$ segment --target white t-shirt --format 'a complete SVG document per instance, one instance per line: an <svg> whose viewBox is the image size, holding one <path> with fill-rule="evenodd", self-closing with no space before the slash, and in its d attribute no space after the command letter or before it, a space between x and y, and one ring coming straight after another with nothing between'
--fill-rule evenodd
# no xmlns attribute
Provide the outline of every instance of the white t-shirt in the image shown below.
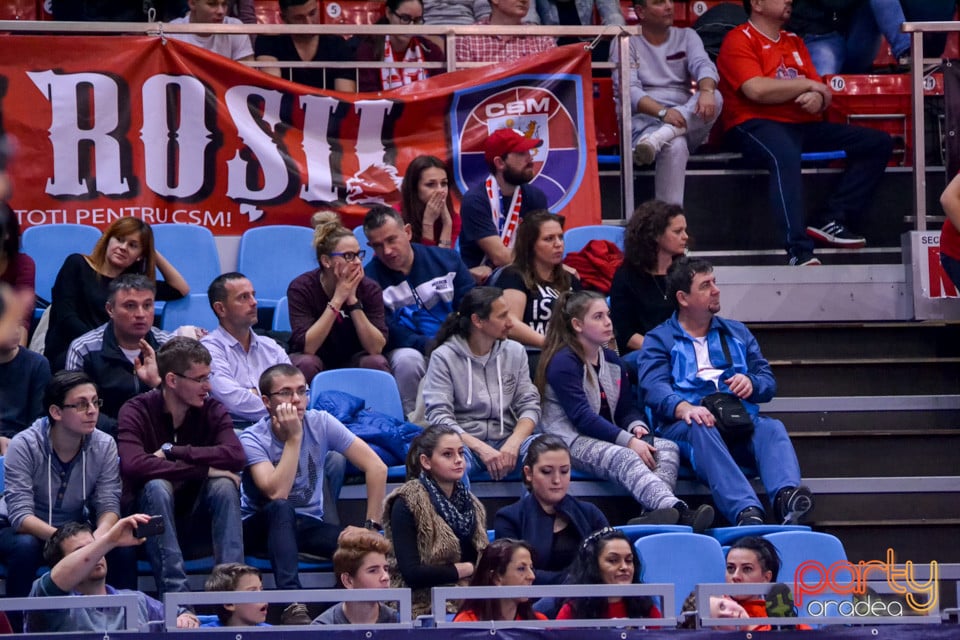
<svg viewBox="0 0 960 640"><path fill-rule="evenodd" d="M697 377L701 379L711 381L719 388L718 381L724 370L714 367L709 358L709 351L706 337L701 337L697 338L692 338L697 359L698 369Z"/></svg>
<svg viewBox="0 0 960 640"><path fill-rule="evenodd" d="M249 35L239 34L212 34L208 35L192 34L169 34L169 37L206 49L232 60L238 60L249 57L253 57L254 53ZM170 21L170 24L190 24L190 13L184 16ZM224 18L223 24L244 24L239 20L229 16Z"/></svg>

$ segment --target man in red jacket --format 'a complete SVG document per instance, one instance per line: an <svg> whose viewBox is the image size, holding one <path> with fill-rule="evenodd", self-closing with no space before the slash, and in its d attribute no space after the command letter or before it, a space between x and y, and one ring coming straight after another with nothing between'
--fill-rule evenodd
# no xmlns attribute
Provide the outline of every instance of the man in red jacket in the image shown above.
<svg viewBox="0 0 960 640"><path fill-rule="evenodd" d="M145 549L157 581L159 593L188 591L180 540L190 540L203 554L210 539L202 531L210 525L215 563L244 562L239 492L240 474L246 461L243 449L233 429L232 419L222 404L210 396L210 354L197 340L176 336L157 351L157 367L162 381L159 388L131 399L120 409L118 442L125 509L164 517L165 531L146 540ZM185 535L178 540L178 529Z"/></svg>

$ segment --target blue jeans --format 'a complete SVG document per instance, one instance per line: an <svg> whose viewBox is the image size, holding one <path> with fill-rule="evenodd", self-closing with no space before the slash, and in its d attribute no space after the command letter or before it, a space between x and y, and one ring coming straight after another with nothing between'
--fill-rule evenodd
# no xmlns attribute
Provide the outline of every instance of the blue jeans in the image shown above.
<svg viewBox="0 0 960 640"><path fill-rule="evenodd" d="M768 190L770 208L785 237L785 246L791 257L813 252L813 242L806 234L801 166L801 153L843 149L846 153L846 168L836 188L829 198L815 227L834 220L845 225L848 219L855 218L868 206L881 179L892 150L892 140L888 134L869 128L825 122L785 123L758 118L749 120L734 127L727 134L731 143L741 150L748 160L766 167L770 174Z"/></svg>
<svg viewBox="0 0 960 640"><path fill-rule="evenodd" d="M469 489L471 480L480 481L492 481L488 471L480 458L471 450L467 447L464 448L465 469L463 481L468 490ZM516 467L507 474L502 480L509 481L522 480L522 464L527 451L534 438L541 434L533 433L522 441L519 451L517 463Z"/></svg>
<svg viewBox="0 0 960 640"><path fill-rule="evenodd" d="M881 34L890 44L896 58L909 54L910 36L900 31L901 24L905 21L942 21L951 19L955 8L955 0L869 0L856 11L845 34L834 32L827 34L805 36L804 40L819 75L842 73L852 74L869 73L881 45ZM937 57L942 54L946 39L944 34L926 34L924 38L924 57Z"/></svg>
<svg viewBox="0 0 960 640"><path fill-rule="evenodd" d="M189 591L184 566L184 555L180 544L189 551L207 548L207 540L212 542L215 563L244 562L243 539L239 492L235 483L229 478L210 478L203 482L198 493L185 490L175 492L170 481L159 479L148 481L140 493L139 506L142 513L164 516L165 528L162 534L148 538L143 547L152 567L160 595L165 593ZM187 509L184 504L187 500L191 501ZM184 536L177 536L182 527ZM208 528L209 534L203 531Z"/></svg>
<svg viewBox="0 0 960 640"><path fill-rule="evenodd" d="M261 511L247 518L243 524L247 539L255 542L252 551L266 551L278 589L301 589L298 571L298 553L303 552L330 558L337 548L337 539L343 527L309 517L297 515L294 507L286 498L268 502Z"/></svg>
<svg viewBox="0 0 960 640"><path fill-rule="evenodd" d="M730 449L717 429L696 424L689 425L682 420L660 428L657 435L687 446L681 446L681 451L692 451L689 462L700 479L710 487L716 507L732 524L743 509L750 507L762 508L750 482L739 468L738 462L756 466L771 503L780 489L799 486L801 478L798 460L784 425L779 420L759 415L754 418L754 432L751 439Z"/></svg>

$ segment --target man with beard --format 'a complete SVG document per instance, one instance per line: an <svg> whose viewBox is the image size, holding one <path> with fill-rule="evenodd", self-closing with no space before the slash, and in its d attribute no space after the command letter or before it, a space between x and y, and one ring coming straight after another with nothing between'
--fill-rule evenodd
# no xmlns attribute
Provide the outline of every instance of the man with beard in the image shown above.
<svg viewBox="0 0 960 640"><path fill-rule="evenodd" d="M776 380L754 337L743 323L719 317L720 295L712 265L705 260L682 257L674 261L667 273L667 290L677 310L671 318L646 334L639 360L640 396L651 412L656 434L679 443L698 475L710 488L718 510L736 526L764 524L764 512L750 482L739 468L738 463L756 467L773 508L777 524L793 524L814 507L810 489L800 484L801 475L796 454L782 421L759 414L758 404L771 401L776 391ZM704 405L707 397L722 394L751 419L753 431L734 435L723 430L713 412Z"/></svg>
<svg viewBox="0 0 960 640"><path fill-rule="evenodd" d="M411 242L411 228L393 208L375 205L365 216L363 228L375 256L366 267L366 274L381 286L388 330L387 356L399 389L404 413L408 416L416 407L419 384L426 371L425 355L431 351L437 331L450 313L458 308L461 299L474 285L473 278L454 250Z"/></svg>
<svg viewBox="0 0 960 640"><path fill-rule="evenodd" d="M513 129L505 128L494 132L488 137L484 147L485 158L490 172L483 184L476 186L464 195L461 208L460 255L469 269L484 265L492 269L512 263L516 230L520 221L527 212L547 208L547 199L543 192L529 184L534 176L534 157L532 151L542 146L542 140L525 136Z"/></svg>

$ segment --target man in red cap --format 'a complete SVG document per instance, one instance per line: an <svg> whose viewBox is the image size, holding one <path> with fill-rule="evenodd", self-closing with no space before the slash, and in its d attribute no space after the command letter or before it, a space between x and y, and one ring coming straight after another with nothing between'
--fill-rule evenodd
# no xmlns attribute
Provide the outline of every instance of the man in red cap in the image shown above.
<svg viewBox="0 0 960 640"><path fill-rule="evenodd" d="M461 258L476 278L478 272L477 267L486 266L492 270L512 262L515 233L520 220L529 211L547 208L547 199L543 192L528 183L534 178L534 150L542 145L542 140L525 136L510 127L495 131L489 136L484 146L485 156L490 172L484 183L468 191L464 196L461 208L462 227L460 237Z"/></svg>

